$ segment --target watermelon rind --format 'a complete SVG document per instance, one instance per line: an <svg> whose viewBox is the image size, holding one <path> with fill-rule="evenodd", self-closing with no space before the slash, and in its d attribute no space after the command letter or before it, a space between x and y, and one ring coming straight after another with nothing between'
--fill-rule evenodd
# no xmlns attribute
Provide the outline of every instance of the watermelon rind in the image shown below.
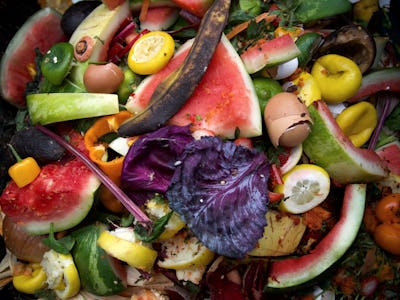
<svg viewBox="0 0 400 300"><path fill-rule="evenodd" d="M13 37L7 47L1 59L0 68L0 81L2 98L11 104L18 107L26 107L25 96L26 84L33 79L28 68L34 68L35 58L36 54L34 49L38 48L43 54L54 44L58 42L65 41L66 37L63 32L60 24L62 15L52 8L43 8L28 18L22 26Z"/></svg>
<svg viewBox="0 0 400 300"><path fill-rule="evenodd" d="M192 95L183 106L167 123L180 126L191 125L192 130L205 130L210 131L216 135L225 138L235 138L238 132L240 137L254 137L262 135L262 123L261 112L256 92L250 76L245 69L240 57L227 38L222 34L221 41L202 79ZM151 96L158 84L182 63L190 48L193 43L193 38L179 48L165 68L157 73L147 77L140 83L126 104L126 108L134 114L138 114L146 108Z"/></svg>
<svg viewBox="0 0 400 300"><path fill-rule="evenodd" d="M337 262L345 253L353 243L357 235L363 219L364 210L366 198L366 184L349 184L345 188L345 190L340 219L327 235L323 238L311 253L298 257L293 257L276 261L270 261L267 286L270 289L284 289L299 286L313 280L324 272Z"/></svg>
<svg viewBox="0 0 400 300"><path fill-rule="evenodd" d="M301 54L301 52L289 34L285 34L285 35L277 37L271 40L263 40L248 49L240 55L246 69L249 74L253 74L265 68L269 68L289 61L295 58Z"/></svg>
<svg viewBox="0 0 400 300"><path fill-rule="evenodd" d="M124 281L118 274L112 263L112 258L101 248L96 244L101 232L107 229L105 224L98 223L96 224L88 225L77 230L71 234L75 241L74 247L72 249L72 255L79 274L81 285L83 289L95 295L102 296L114 295L122 291L126 288Z"/></svg>
<svg viewBox="0 0 400 300"><path fill-rule="evenodd" d="M343 184L378 181L387 175L386 167L383 161L374 151L355 147L347 136L346 137L334 119L325 102L321 101L317 101L308 107L313 123L311 131L309 135L303 143L303 150L307 157L315 164L325 169L335 182Z"/></svg>
<svg viewBox="0 0 400 300"><path fill-rule="evenodd" d="M27 96L27 106L30 118L33 124L38 124L45 125L65 121L115 114L119 112L119 108L118 95L114 94L90 93L41 93L39 94L31 94Z"/></svg>

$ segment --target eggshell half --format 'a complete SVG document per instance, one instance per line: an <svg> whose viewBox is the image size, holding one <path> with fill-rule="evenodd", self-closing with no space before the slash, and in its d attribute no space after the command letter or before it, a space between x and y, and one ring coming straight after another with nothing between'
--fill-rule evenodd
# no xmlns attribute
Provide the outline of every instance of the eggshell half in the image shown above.
<svg viewBox="0 0 400 300"><path fill-rule="evenodd" d="M306 107L302 101L293 93L284 92L274 95L268 102L264 111L264 119L271 142L276 147L280 146L289 147L293 147L301 144L308 135L310 131L310 125L312 124L312 120Z"/></svg>

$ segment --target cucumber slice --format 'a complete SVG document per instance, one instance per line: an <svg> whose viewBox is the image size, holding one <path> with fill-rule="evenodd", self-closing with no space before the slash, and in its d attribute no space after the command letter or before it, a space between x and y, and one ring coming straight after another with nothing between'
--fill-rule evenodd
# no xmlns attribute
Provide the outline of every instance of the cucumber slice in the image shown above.
<svg viewBox="0 0 400 300"><path fill-rule="evenodd" d="M114 114L119 112L119 107L118 96L114 94L86 93L51 93L47 94L31 94L27 96L27 104L28 110L32 123L44 125L59 122L85 118L95 117Z"/></svg>

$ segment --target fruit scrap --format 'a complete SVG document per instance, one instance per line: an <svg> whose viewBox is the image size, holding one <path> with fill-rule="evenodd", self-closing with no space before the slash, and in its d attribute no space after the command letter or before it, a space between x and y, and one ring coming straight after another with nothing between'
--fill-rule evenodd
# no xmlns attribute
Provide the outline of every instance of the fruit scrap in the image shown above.
<svg viewBox="0 0 400 300"><path fill-rule="evenodd" d="M39 165L33 157L29 157L22 159L15 150L12 145L8 144L13 154L17 160L17 163L13 165L9 168L8 173L18 186L21 188L31 183L39 175L41 170Z"/></svg>
<svg viewBox="0 0 400 300"><path fill-rule="evenodd" d="M137 135L154 130L165 124L183 105L192 94L203 76L218 44L220 41L222 33L228 18L231 0L216 0L204 16L201 23L196 37L192 47L181 67L174 72L159 85L152 96L149 106L140 114L130 119L120 126L118 133L124 136Z"/></svg>
<svg viewBox="0 0 400 300"><path fill-rule="evenodd" d="M23 293L28 294L34 294L45 287L46 283L46 274L43 269L41 265L37 263L32 263L25 266L23 273L19 274L13 276L13 285L16 290Z"/></svg>

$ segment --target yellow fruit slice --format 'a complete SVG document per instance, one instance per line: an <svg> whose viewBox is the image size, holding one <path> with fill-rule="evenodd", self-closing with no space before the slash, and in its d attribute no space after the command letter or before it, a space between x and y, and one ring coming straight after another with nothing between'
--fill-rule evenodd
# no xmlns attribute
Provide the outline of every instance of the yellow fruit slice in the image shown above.
<svg viewBox="0 0 400 300"><path fill-rule="evenodd" d="M130 50L128 57L128 65L133 72L142 75L154 74L163 68L169 61L174 54L175 44L173 38L168 33L161 31L153 31L145 34L136 41Z"/></svg>
<svg viewBox="0 0 400 300"><path fill-rule="evenodd" d="M72 297L78 294L80 290L80 281L79 274L74 262L71 254L62 254L57 252L53 250L48 250L44 255L41 264L47 276L47 280L48 288L54 290L54 291L59 299L67 299Z"/></svg>
<svg viewBox="0 0 400 300"><path fill-rule="evenodd" d="M305 71L302 71L299 76L294 79L293 82L298 88L297 92L298 92L297 96L301 99L306 106L308 106L313 102L319 100L321 100L321 92L317 82L311 74Z"/></svg>
<svg viewBox="0 0 400 300"><path fill-rule="evenodd" d="M171 212L171 210L168 205L168 202L157 198L154 198L146 203L146 212L151 215L157 218L161 218ZM172 237L180 231L186 224L182 221L180 217L177 213L173 212L166 225L163 233L159 237L160 240L168 239Z"/></svg>
<svg viewBox="0 0 400 300"><path fill-rule="evenodd" d="M201 266L206 266L212 261L214 257L214 253L202 244L196 237L188 235L186 232L182 232L170 239L162 243L162 251L165 255L164 259L158 261L158 266L163 268L179 270Z"/></svg>
<svg viewBox="0 0 400 300"><path fill-rule="evenodd" d="M282 177L283 183L275 187L274 192L283 193L284 195L284 200L280 203L279 208L284 211L295 214L299 214L308 211L325 200L329 193L330 189L330 178L327 172L322 168L318 166L310 164L300 164L296 166Z"/></svg>
<svg viewBox="0 0 400 300"><path fill-rule="evenodd" d="M111 256L127 263L131 266L147 271L151 269L157 257L157 252L135 240L133 230L130 228L118 228L112 232L108 231L103 231L100 235L96 243Z"/></svg>

